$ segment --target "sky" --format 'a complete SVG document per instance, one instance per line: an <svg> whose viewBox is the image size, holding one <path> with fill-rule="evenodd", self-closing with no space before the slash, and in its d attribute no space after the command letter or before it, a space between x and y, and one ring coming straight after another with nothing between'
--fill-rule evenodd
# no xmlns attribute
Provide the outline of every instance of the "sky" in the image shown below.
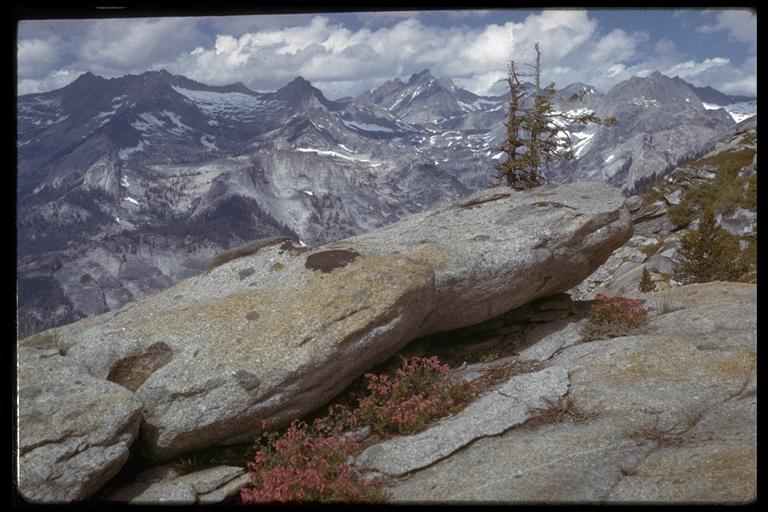
<svg viewBox="0 0 768 512"><path fill-rule="evenodd" d="M656 70L700 86L709 85L727 94L756 95L756 14L750 10L697 9L677 10L576 10L532 9L329 13L188 17L22 20L18 24L17 55L18 94L49 91L65 86L86 71L108 78L162 69L214 86L240 82L256 91L275 91L297 76L305 77L331 99L358 95L398 76L404 80L428 67L437 78L450 77L458 85L479 95L500 94L505 91L504 79L510 59L519 64L533 62L533 44L540 43L543 81L562 87L579 80L606 92L614 85L633 76L644 76Z"/></svg>

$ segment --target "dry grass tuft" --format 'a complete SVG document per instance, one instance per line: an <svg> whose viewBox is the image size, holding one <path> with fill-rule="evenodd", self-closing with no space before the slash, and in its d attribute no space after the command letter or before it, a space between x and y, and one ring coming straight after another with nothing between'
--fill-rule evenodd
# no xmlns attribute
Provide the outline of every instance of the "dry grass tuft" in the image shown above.
<svg viewBox="0 0 768 512"><path fill-rule="evenodd" d="M596 416L596 413L588 413L577 407L573 398L565 394L555 402L547 400L548 406L549 407L535 410L535 416L526 421L522 426L528 428L535 428L544 425L563 422L567 419L571 422L581 422Z"/></svg>
<svg viewBox="0 0 768 512"><path fill-rule="evenodd" d="M513 376L533 372L538 370L542 367L542 363L535 361L523 361L516 359L496 364L489 367L483 376L473 381L472 383L478 393L486 391L499 385Z"/></svg>

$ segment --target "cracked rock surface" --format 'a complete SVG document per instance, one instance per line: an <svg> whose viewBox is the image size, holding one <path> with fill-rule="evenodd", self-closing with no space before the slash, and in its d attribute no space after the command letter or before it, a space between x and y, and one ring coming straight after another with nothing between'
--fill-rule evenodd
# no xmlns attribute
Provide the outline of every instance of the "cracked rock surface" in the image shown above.
<svg viewBox="0 0 768 512"><path fill-rule="evenodd" d="M631 237L631 220L618 189L599 183L572 183L519 193L503 187L481 192L458 204L445 205L370 233L302 251L288 243L267 245L157 294L114 311L55 329L58 350L84 365L95 378L111 380L133 391L144 407L139 447L144 458L158 463L195 449L250 441L265 420L276 429L328 402L369 368L387 359L419 336L482 322L530 301L569 289L596 269L614 249Z"/></svg>
<svg viewBox="0 0 768 512"><path fill-rule="evenodd" d="M473 402L460 412L415 435L399 437L370 447L357 457L356 464L361 467L391 476L400 476L429 465L447 456L478 438L500 434L512 427L523 423L534 414L536 409L545 409L550 402L554 402L568 392L568 374L561 366L553 366L541 371L512 377L497 389L486 394Z"/></svg>
<svg viewBox="0 0 768 512"><path fill-rule="evenodd" d="M569 396L585 419L510 429L498 436L481 439L426 468L394 481L388 488L394 502L568 502L591 501L626 502L749 502L756 498L756 285L717 282L689 285L666 291L665 297L683 304L685 308L652 316L646 334L582 343L563 348L548 364L566 369L570 377Z"/></svg>
<svg viewBox="0 0 768 512"><path fill-rule="evenodd" d="M141 414L141 403L126 389L116 384L92 377L84 366L76 360L59 355L58 351L21 347L18 353L18 397L20 404L18 422L18 489L25 500L36 503L67 502L86 499L117 473L129 457L128 449L138 432Z"/></svg>

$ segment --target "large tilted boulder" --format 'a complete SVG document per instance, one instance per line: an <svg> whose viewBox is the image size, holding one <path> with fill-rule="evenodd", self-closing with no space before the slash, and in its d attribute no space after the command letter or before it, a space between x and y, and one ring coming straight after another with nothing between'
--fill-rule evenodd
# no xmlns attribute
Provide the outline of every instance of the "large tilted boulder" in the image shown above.
<svg viewBox="0 0 768 512"><path fill-rule="evenodd" d="M57 350L22 347L18 354L18 489L25 500L32 502L68 502L88 498L118 472L128 458L129 447L138 433L141 414L141 404L128 390L114 383L92 377L81 363L74 359L60 356Z"/></svg>
<svg viewBox="0 0 768 512"><path fill-rule="evenodd" d="M128 305L123 309L57 328L60 350L86 366L93 376L115 382L134 392L144 406L141 440L144 455L152 460L166 460L186 450L246 440L261 430L263 422L277 427L305 414L329 400L370 367L392 355L417 336L481 322L534 299L571 288L597 268L632 232L630 217L618 190L600 183L576 183L518 193L504 187L482 192L461 203L418 214L386 228L304 252L288 243L260 248L255 254L240 257L162 292Z"/></svg>

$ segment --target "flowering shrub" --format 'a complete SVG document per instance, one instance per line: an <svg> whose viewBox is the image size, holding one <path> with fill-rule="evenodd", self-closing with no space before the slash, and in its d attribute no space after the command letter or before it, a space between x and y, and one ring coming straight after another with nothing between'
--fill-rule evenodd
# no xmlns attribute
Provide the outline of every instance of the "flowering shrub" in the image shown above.
<svg viewBox="0 0 768 512"><path fill-rule="evenodd" d="M603 294L596 294L597 301L593 304L590 312L589 321L583 333L587 341L610 338L627 335L632 330L647 323L647 310L641 307L642 301L625 297L616 297L610 298Z"/></svg>
<svg viewBox="0 0 768 512"><path fill-rule="evenodd" d="M357 400L357 408L352 410L340 404L330 406L327 415L315 419L311 425L295 420L281 436L275 432L266 433L253 460L247 464L252 480L251 485L242 489L240 496L242 504L297 501L301 502L326 501L362 502L383 501L382 479L365 480L358 471L347 463L348 458L359 450L360 446L353 436L342 432L363 425L370 425L372 430L380 434L387 433L412 434L426 427L431 421L449 414L465 404L473 393L472 385L464 381L447 381L448 365L441 365L435 355L429 358L415 357L408 359L402 358L402 365L392 374L366 374L367 394Z"/></svg>
<svg viewBox="0 0 768 512"><path fill-rule="evenodd" d="M378 479L365 480L359 472L347 463L348 457L357 450L358 444L352 437L341 435L341 423L331 427L325 418L317 418L310 428L306 423L294 420L282 436L273 433L265 434L265 447L256 453L254 461L247 464L252 480L251 485L243 488L240 495L242 504L297 501L302 502L360 502L381 500L383 496ZM330 432L321 436L320 432Z"/></svg>
<svg viewBox="0 0 768 512"><path fill-rule="evenodd" d="M464 381L447 381L446 376L449 370L448 365L441 365L436 355L430 358L416 357L408 359L403 358L401 367L395 371L395 376L384 374L377 375L369 373L364 376L367 381L368 395L358 400L357 419L361 424L368 424L376 432L381 434L388 433L413 434L425 428L431 421L449 414L468 401L472 393L471 385Z"/></svg>

